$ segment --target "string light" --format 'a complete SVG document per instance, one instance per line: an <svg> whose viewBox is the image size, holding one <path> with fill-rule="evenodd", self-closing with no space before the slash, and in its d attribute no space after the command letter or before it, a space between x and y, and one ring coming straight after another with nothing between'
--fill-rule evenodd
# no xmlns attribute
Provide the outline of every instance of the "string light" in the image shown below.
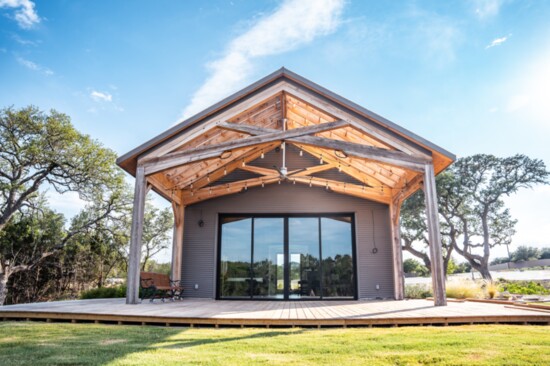
<svg viewBox="0 0 550 366"><path fill-rule="evenodd" d="M342 170L341 164L339 163L338 167L338 171L341 172Z"/></svg>
<svg viewBox="0 0 550 366"><path fill-rule="evenodd" d="M227 175L227 170L225 166L224 169L224 176Z"/></svg>
<svg viewBox="0 0 550 366"><path fill-rule="evenodd" d="M295 179L291 180L293 181L293 185L295 185L296 181Z"/></svg>
<svg viewBox="0 0 550 366"><path fill-rule="evenodd" d="M210 178L208 174L207 177L207 181L210 182Z"/></svg>
<svg viewBox="0 0 550 366"><path fill-rule="evenodd" d="M191 189L193 189L193 183L191 183L190 186Z"/></svg>
<svg viewBox="0 0 550 366"><path fill-rule="evenodd" d="M212 189L210 186L209 191L210 196L212 193Z"/></svg>
<svg viewBox="0 0 550 366"><path fill-rule="evenodd" d="M226 187L227 191L229 191L229 185L228 183Z"/></svg>
<svg viewBox="0 0 550 366"><path fill-rule="evenodd" d="M245 167L246 164L245 163L244 158L242 161L242 167Z"/></svg>
<svg viewBox="0 0 550 366"><path fill-rule="evenodd" d="M264 182L262 179L262 184L261 185L263 189L265 185L264 186Z"/></svg>
<svg viewBox="0 0 550 366"><path fill-rule="evenodd" d="M261 152L261 159L264 159L265 156L263 150Z"/></svg>
<svg viewBox="0 0 550 366"><path fill-rule="evenodd" d="M327 180L326 182L326 190L328 190L329 189L328 182Z"/></svg>
<svg viewBox="0 0 550 366"><path fill-rule="evenodd" d="M247 190L247 182L245 182L245 184L244 189Z"/></svg>
<svg viewBox="0 0 550 366"><path fill-rule="evenodd" d="M320 158L320 164L323 164L323 157L321 153Z"/></svg>
<svg viewBox="0 0 550 366"><path fill-rule="evenodd" d="M303 152L301 148L299 154L299 156L303 157L301 156L303 156Z"/></svg>
<svg viewBox="0 0 550 366"><path fill-rule="evenodd" d="M279 179L278 182L279 186L281 183L281 179Z"/></svg>
<svg viewBox="0 0 550 366"><path fill-rule="evenodd" d="M312 187L312 178L310 178L309 187Z"/></svg>
<svg viewBox="0 0 550 366"><path fill-rule="evenodd" d="M191 192L191 196L194 196L194 192L192 190Z"/></svg>

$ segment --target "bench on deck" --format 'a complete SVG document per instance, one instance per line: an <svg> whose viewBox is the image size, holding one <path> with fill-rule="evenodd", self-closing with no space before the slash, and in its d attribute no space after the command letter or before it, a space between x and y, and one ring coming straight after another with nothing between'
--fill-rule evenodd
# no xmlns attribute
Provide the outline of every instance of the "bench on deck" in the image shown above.
<svg viewBox="0 0 550 366"><path fill-rule="evenodd" d="M140 272L141 301L148 298L152 303L155 298L160 298L164 302L168 297L171 301L182 298L184 290L179 281L172 281L168 275L159 273L149 272Z"/></svg>

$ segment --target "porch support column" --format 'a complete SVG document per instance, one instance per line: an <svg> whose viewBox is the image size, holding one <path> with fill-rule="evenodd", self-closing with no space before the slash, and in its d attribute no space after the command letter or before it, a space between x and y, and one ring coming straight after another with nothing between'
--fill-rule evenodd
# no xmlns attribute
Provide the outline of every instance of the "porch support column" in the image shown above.
<svg viewBox="0 0 550 366"><path fill-rule="evenodd" d="M404 300L404 278L403 261L401 241L400 230L400 212L402 201L400 200L393 200L390 206L391 229L392 233L392 246L393 268L394 290L394 296L395 300Z"/></svg>
<svg viewBox="0 0 550 366"><path fill-rule="evenodd" d="M181 267L182 259L184 220L184 214L185 206L172 202L172 206L174 214L173 246L172 247L171 272L171 279L174 281L181 281Z"/></svg>
<svg viewBox="0 0 550 366"><path fill-rule="evenodd" d="M133 209L130 244L130 249L128 261L126 304L135 304L139 303L140 260L141 254L143 226L143 221L146 195L148 191L144 168L138 164L135 179L135 188Z"/></svg>
<svg viewBox="0 0 550 366"><path fill-rule="evenodd" d="M424 174L424 188L426 207L428 233L430 253L431 265L432 284L434 293L434 306L443 306L447 305L445 286L445 279L443 271L442 244L440 233L438 208L436 187L434 169L433 164L426 164Z"/></svg>

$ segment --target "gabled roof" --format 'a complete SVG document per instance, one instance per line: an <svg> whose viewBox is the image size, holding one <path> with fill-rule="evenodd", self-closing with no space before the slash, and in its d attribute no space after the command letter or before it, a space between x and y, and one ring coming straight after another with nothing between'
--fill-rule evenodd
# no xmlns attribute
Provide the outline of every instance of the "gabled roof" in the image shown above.
<svg viewBox="0 0 550 366"><path fill-rule="evenodd" d="M199 113L181 122L118 158L116 163L130 174L135 175L138 157L148 153L160 147L173 139L191 127L198 125L204 120L222 112L231 106L247 99L267 88L280 82L284 81L333 105L352 115L379 126L394 137L429 155L437 155L441 161L436 168L436 173L444 169L456 159L455 155L427 140L373 112L330 91L295 73L283 67L245 88L224 99Z"/></svg>

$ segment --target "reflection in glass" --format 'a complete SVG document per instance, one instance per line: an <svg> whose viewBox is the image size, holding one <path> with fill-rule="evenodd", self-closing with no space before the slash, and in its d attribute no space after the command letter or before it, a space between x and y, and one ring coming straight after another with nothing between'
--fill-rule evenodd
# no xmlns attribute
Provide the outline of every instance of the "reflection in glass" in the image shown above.
<svg viewBox="0 0 550 366"><path fill-rule="evenodd" d="M221 233L220 290L220 297L249 297L250 293L250 274L252 218L231 218L222 224Z"/></svg>
<svg viewBox="0 0 550 366"><path fill-rule="evenodd" d="M323 217L321 220L321 233L322 253L323 257L322 264L322 279L323 297L354 297L355 295L353 259L351 222L349 217L332 217L334 218Z"/></svg>
<svg viewBox="0 0 550 366"><path fill-rule="evenodd" d="M283 298L284 294L284 218L254 218L253 260L252 293L254 298Z"/></svg>
<svg viewBox="0 0 550 366"><path fill-rule="evenodd" d="M319 298L321 294L320 288L321 284L320 267L319 222L319 218L289 218L289 257L290 271L289 298Z"/></svg>

